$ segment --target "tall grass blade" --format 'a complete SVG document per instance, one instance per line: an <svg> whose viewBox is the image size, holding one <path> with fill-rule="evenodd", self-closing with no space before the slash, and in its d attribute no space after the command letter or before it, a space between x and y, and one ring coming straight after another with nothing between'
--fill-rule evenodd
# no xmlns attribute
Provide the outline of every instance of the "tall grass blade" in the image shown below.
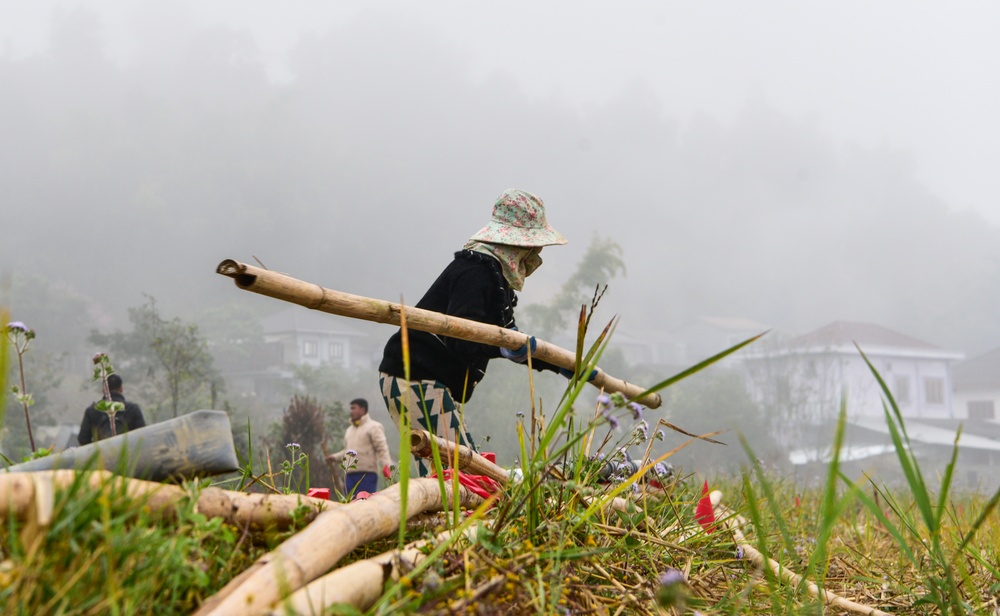
<svg viewBox="0 0 1000 616"><path fill-rule="evenodd" d="M821 503L819 529L816 539L816 548L810 558L807 569L811 571L817 586L822 590L825 586L826 573L828 564L829 550L828 546L834 526L837 524L842 507L837 498L837 481L840 465L840 457L843 445L847 421L846 395L842 393L839 413L835 431L834 441Z"/></svg>
<svg viewBox="0 0 1000 616"><path fill-rule="evenodd" d="M911 448L911 444L906 429L902 414L894 397L881 375L858 345L855 345L869 369L875 378L884 395L883 408L890 433L900 464L919 510L929 531L936 533L938 525L936 516L932 507L930 494Z"/></svg>
<svg viewBox="0 0 1000 616"><path fill-rule="evenodd" d="M968 533L964 536L962 541L958 548L959 552L964 551L984 523L990 518L990 514L995 510L1000 502L1000 488L993 495L970 529Z"/></svg>
<svg viewBox="0 0 1000 616"><path fill-rule="evenodd" d="M950 489L959 452L959 442L962 432L962 426L959 425L954 441L950 459L946 467L940 483L941 487L936 510L937 514L938 526L946 510Z"/></svg>
<svg viewBox="0 0 1000 616"><path fill-rule="evenodd" d="M681 372L662 381L654 385L638 395L633 399L639 399L651 394L658 392L683 379L694 374L715 363L759 339L767 333L766 331L741 342L686 369Z"/></svg>
<svg viewBox="0 0 1000 616"><path fill-rule="evenodd" d="M754 475L763 493L764 501L767 505L770 513L780 533L784 549L790 552L794 552L794 544L791 532L785 520L784 512L777 500L773 486L751 446L742 434L737 434L738 438L751 463ZM744 480L745 489L748 481ZM757 507L756 501L753 507Z"/></svg>

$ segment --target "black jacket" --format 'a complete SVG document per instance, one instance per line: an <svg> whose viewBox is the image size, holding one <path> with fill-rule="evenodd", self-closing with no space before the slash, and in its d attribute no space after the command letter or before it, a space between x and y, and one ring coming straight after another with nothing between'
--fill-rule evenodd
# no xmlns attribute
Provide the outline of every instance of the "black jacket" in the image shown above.
<svg viewBox="0 0 1000 616"><path fill-rule="evenodd" d="M503 276L500 263L491 256L466 250L455 253L454 259L439 276L416 305L416 307L507 328L515 327L513 310L517 302L517 297ZM431 334L409 329L410 380L437 380L446 385L456 401L464 402L471 398L474 389L484 376L489 360L501 356L499 347ZM397 331L386 343L379 371L398 377L404 377L401 332ZM532 366L537 370L558 370L557 366L532 358Z"/></svg>
<svg viewBox="0 0 1000 616"><path fill-rule="evenodd" d="M109 415L105 412L95 409L96 402L88 407L85 411L78 438L79 445L87 445L94 441L105 439L112 435ZM125 403L125 409L115 414L115 429L117 435L146 426L145 421L140 407L136 403L127 402L122 394L111 392L112 401Z"/></svg>

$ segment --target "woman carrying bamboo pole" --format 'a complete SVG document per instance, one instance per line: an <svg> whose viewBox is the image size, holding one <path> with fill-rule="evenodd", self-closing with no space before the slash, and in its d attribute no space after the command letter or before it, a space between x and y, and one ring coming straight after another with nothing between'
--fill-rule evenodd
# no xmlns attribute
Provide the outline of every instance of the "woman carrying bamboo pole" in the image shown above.
<svg viewBox="0 0 1000 616"><path fill-rule="evenodd" d="M511 189L504 192L495 202L490 223L472 236L417 303L415 307L516 330L513 311L518 300L514 292L522 289L525 278L538 268L542 261L540 253L543 246L564 244L568 241L547 223L543 200L525 191ZM490 359L501 357L520 363L526 362L530 347L534 348L534 338L519 349L512 350L409 329L410 383L405 382L401 331L397 331L387 342L379 369L381 390L390 415L398 428L401 409L405 407L411 423L449 440L458 437L459 444L477 450L456 404L467 402L484 375ZM572 372L532 357L533 369L555 371L572 378ZM430 467L426 460L418 459L420 475L425 477Z"/></svg>

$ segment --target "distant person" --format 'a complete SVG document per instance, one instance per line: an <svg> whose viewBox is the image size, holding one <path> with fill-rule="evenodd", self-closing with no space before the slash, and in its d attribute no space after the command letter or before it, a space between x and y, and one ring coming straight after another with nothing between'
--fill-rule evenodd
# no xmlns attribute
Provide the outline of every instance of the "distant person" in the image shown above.
<svg viewBox="0 0 1000 616"><path fill-rule="evenodd" d="M391 478L391 468L392 463L387 442L382 424L368 417L368 403L366 399L358 398L351 401L349 407L351 424L345 432L345 449L327 456L328 461L342 463L347 458L346 464L355 463L353 468L346 468L345 486L348 496L362 492L375 493L378 489L378 470L387 479Z"/></svg>
<svg viewBox="0 0 1000 616"><path fill-rule="evenodd" d="M124 404L124 409L115 415L115 434L119 435L129 431L144 427L146 424L141 409L136 403L127 402L123 394L123 379L117 374L112 374L107 377L107 384L112 402L120 402ZM112 436L110 417L108 413L97 409L95 401L85 411L78 437L79 445L86 445Z"/></svg>
<svg viewBox="0 0 1000 616"><path fill-rule="evenodd" d="M416 304L418 308L515 330L514 309L517 303L515 291L521 291L525 281L542 263L540 252L544 246L566 244L567 240L547 223L543 201L536 196L523 190L510 189L501 194L494 204L490 223L471 237ZM490 359L503 357L518 363L525 363L529 353L528 344L513 350L410 329L408 335L409 383L404 366L401 332L394 333L387 342L379 369L381 391L391 417L398 426L404 405L412 426L419 427L450 441L477 450L457 404L467 402L484 376ZM570 378L574 375L542 360L532 359L534 370L557 371ZM417 459L420 476L425 476L431 471L428 461Z"/></svg>

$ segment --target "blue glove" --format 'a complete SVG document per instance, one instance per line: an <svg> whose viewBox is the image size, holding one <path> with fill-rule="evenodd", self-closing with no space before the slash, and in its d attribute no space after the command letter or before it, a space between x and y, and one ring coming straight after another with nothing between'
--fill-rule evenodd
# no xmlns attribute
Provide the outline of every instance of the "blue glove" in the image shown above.
<svg viewBox="0 0 1000 616"><path fill-rule="evenodd" d="M574 371L564 368L559 368L559 373L563 376L568 379L572 379L575 375ZM593 382L598 374L598 369L593 369L590 373L587 379L587 382Z"/></svg>
<svg viewBox="0 0 1000 616"><path fill-rule="evenodd" d="M536 349L537 343L535 337L531 336L526 344L515 350L510 350L500 346L501 356L517 363L523 363L526 361L529 354L529 347L532 354Z"/></svg>

